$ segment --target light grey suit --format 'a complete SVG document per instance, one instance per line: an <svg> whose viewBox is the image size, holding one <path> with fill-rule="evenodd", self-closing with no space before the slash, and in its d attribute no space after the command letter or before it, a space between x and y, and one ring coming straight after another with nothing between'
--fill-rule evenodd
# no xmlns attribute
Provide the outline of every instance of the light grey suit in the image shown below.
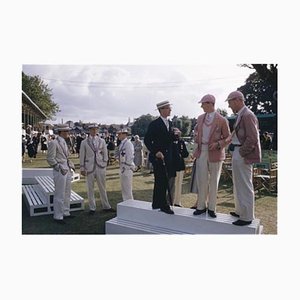
<svg viewBox="0 0 300 300"><path fill-rule="evenodd" d="M106 169L108 158L108 153L106 144L104 139L97 136L94 137L94 141L91 136L82 141L80 149L80 170L87 172L87 190L90 210L95 211L96 209L96 205L94 191L94 179L96 178L97 183L99 190L100 196L100 200L103 208L106 209L112 208L108 201L106 190Z"/></svg>
<svg viewBox="0 0 300 300"><path fill-rule="evenodd" d="M63 137L58 136L55 140L52 140L49 144L47 155L47 161L52 168L53 166L53 176L55 188L53 203L54 213L53 219L62 220L64 216L70 215L70 204L71 188L71 184L72 174L71 169L75 169L74 165L69 159L69 153L67 145Z"/></svg>

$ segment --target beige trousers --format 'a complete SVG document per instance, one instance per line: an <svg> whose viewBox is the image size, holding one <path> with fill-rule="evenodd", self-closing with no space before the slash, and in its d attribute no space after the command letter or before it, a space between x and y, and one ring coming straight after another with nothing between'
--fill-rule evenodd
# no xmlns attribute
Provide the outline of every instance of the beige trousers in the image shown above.
<svg viewBox="0 0 300 300"><path fill-rule="evenodd" d="M255 198L252 178L253 174L253 164L245 164L244 160L239 153L239 147L235 147L234 151L232 154L232 162L233 182L233 186L235 205L235 212L240 215L240 219L246 221L252 221L254 218L254 200Z"/></svg>
<svg viewBox="0 0 300 300"><path fill-rule="evenodd" d="M123 173L121 168L120 170L120 175L121 187L122 197L123 201L127 200L131 200L135 198L133 198L132 189L133 171L130 169L125 169Z"/></svg>
<svg viewBox="0 0 300 300"><path fill-rule="evenodd" d="M103 209L107 209L111 208L111 207L108 201L106 190L106 181L105 183L106 177L106 168L102 168L96 167L94 171L94 172L91 173L87 175L87 182L86 180L87 186L87 191L89 203L89 209L95 211L96 209L96 205L94 191L94 182L96 178L96 180L99 190L100 197L100 201L103 208Z"/></svg>
<svg viewBox="0 0 300 300"><path fill-rule="evenodd" d="M184 173L184 171L178 171L176 172L175 183L175 189L173 199L174 204L181 205L182 205L181 202L182 189L182 185Z"/></svg>
<svg viewBox="0 0 300 300"><path fill-rule="evenodd" d="M54 219L61 220L62 220L64 216L66 216L70 215L70 205L71 189L71 185L72 173L70 169L67 174L63 175L62 175L60 171L53 170L53 177L55 188L53 202L54 216L53 214Z"/></svg>
<svg viewBox="0 0 300 300"><path fill-rule="evenodd" d="M196 161L196 182L198 191L197 200L197 209L201 210L206 208L206 207L210 210L215 211L216 209L217 195L218 185L221 173L222 161L218 162L208 162L208 150L202 149L200 156Z"/></svg>

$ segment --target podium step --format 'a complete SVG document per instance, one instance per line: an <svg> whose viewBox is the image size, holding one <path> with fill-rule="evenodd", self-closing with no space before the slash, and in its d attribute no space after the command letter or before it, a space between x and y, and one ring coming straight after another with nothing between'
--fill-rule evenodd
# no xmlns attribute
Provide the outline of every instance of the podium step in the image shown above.
<svg viewBox="0 0 300 300"><path fill-rule="evenodd" d="M105 229L106 227L106 233L113 234L166 234L189 234L186 232L182 232L163 228L134 222L120 219L117 217L114 218L106 222Z"/></svg>
<svg viewBox="0 0 300 300"><path fill-rule="evenodd" d="M153 210L150 202L135 200L129 200L118 203L117 208L117 216L113 222L113 220L107 221L106 233L123 233L127 234L140 232L144 230L144 233L154 233L195 234L261 234L263 228L260 224L260 220L256 219L248 226L236 226L231 223L237 219L230 215L217 213L217 218L211 218L206 214L196 216L192 215L194 210L187 208L174 207L175 215L169 215L157 210Z"/></svg>

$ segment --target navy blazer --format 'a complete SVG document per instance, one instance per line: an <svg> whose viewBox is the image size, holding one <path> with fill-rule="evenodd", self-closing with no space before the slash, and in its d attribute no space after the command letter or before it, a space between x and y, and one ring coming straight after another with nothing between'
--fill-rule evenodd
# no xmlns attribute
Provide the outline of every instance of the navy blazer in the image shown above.
<svg viewBox="0 0 300 300"><path fill-rule="evenodd" d="M162 152L165 157L165 161L167 165L170 165L172 160L172 146L174 138L172 127L172 124L169 120L169 132L166 126L160 116L149 124L148 129L145 135L144 142L147 148L150 152L149 157L150 162L153 163L156 159L155 155L158 151Z"/></svg>

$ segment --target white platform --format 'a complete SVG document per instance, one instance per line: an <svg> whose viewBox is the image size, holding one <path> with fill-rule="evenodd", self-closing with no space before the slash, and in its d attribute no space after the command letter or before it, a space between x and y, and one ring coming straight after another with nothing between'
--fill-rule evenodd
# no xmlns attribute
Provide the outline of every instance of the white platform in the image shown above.
<svg viewBox="0 0 300 300"><path fill-rule="evenodd" d="M135 200L126 200L128 201L120 202L117 206L117 217L106 222L106 234L183 234L258 234L262 233L263 228L260 224L260 220L256 219L248 226L237 226L231 224L238 218L225 214L217 213L217 218L211 218L206 214L196 216L192 215L194 210L187 208L174 207L175 215L169 215L158 210L153 210L150 202Z"/></svg>
<svg viewBox="0 0 300 300"><path fill-rule="evenodd" d="M38 176L48 176L52 178L53 178L53 169L51 168L23 168L22 171L22 182L23 186L25 183L26 185L30 184L30 185L34 184L38 184L35 177ZM72 178L72 182L80 180L80 174L78 173L73 173Z"/></svg>

